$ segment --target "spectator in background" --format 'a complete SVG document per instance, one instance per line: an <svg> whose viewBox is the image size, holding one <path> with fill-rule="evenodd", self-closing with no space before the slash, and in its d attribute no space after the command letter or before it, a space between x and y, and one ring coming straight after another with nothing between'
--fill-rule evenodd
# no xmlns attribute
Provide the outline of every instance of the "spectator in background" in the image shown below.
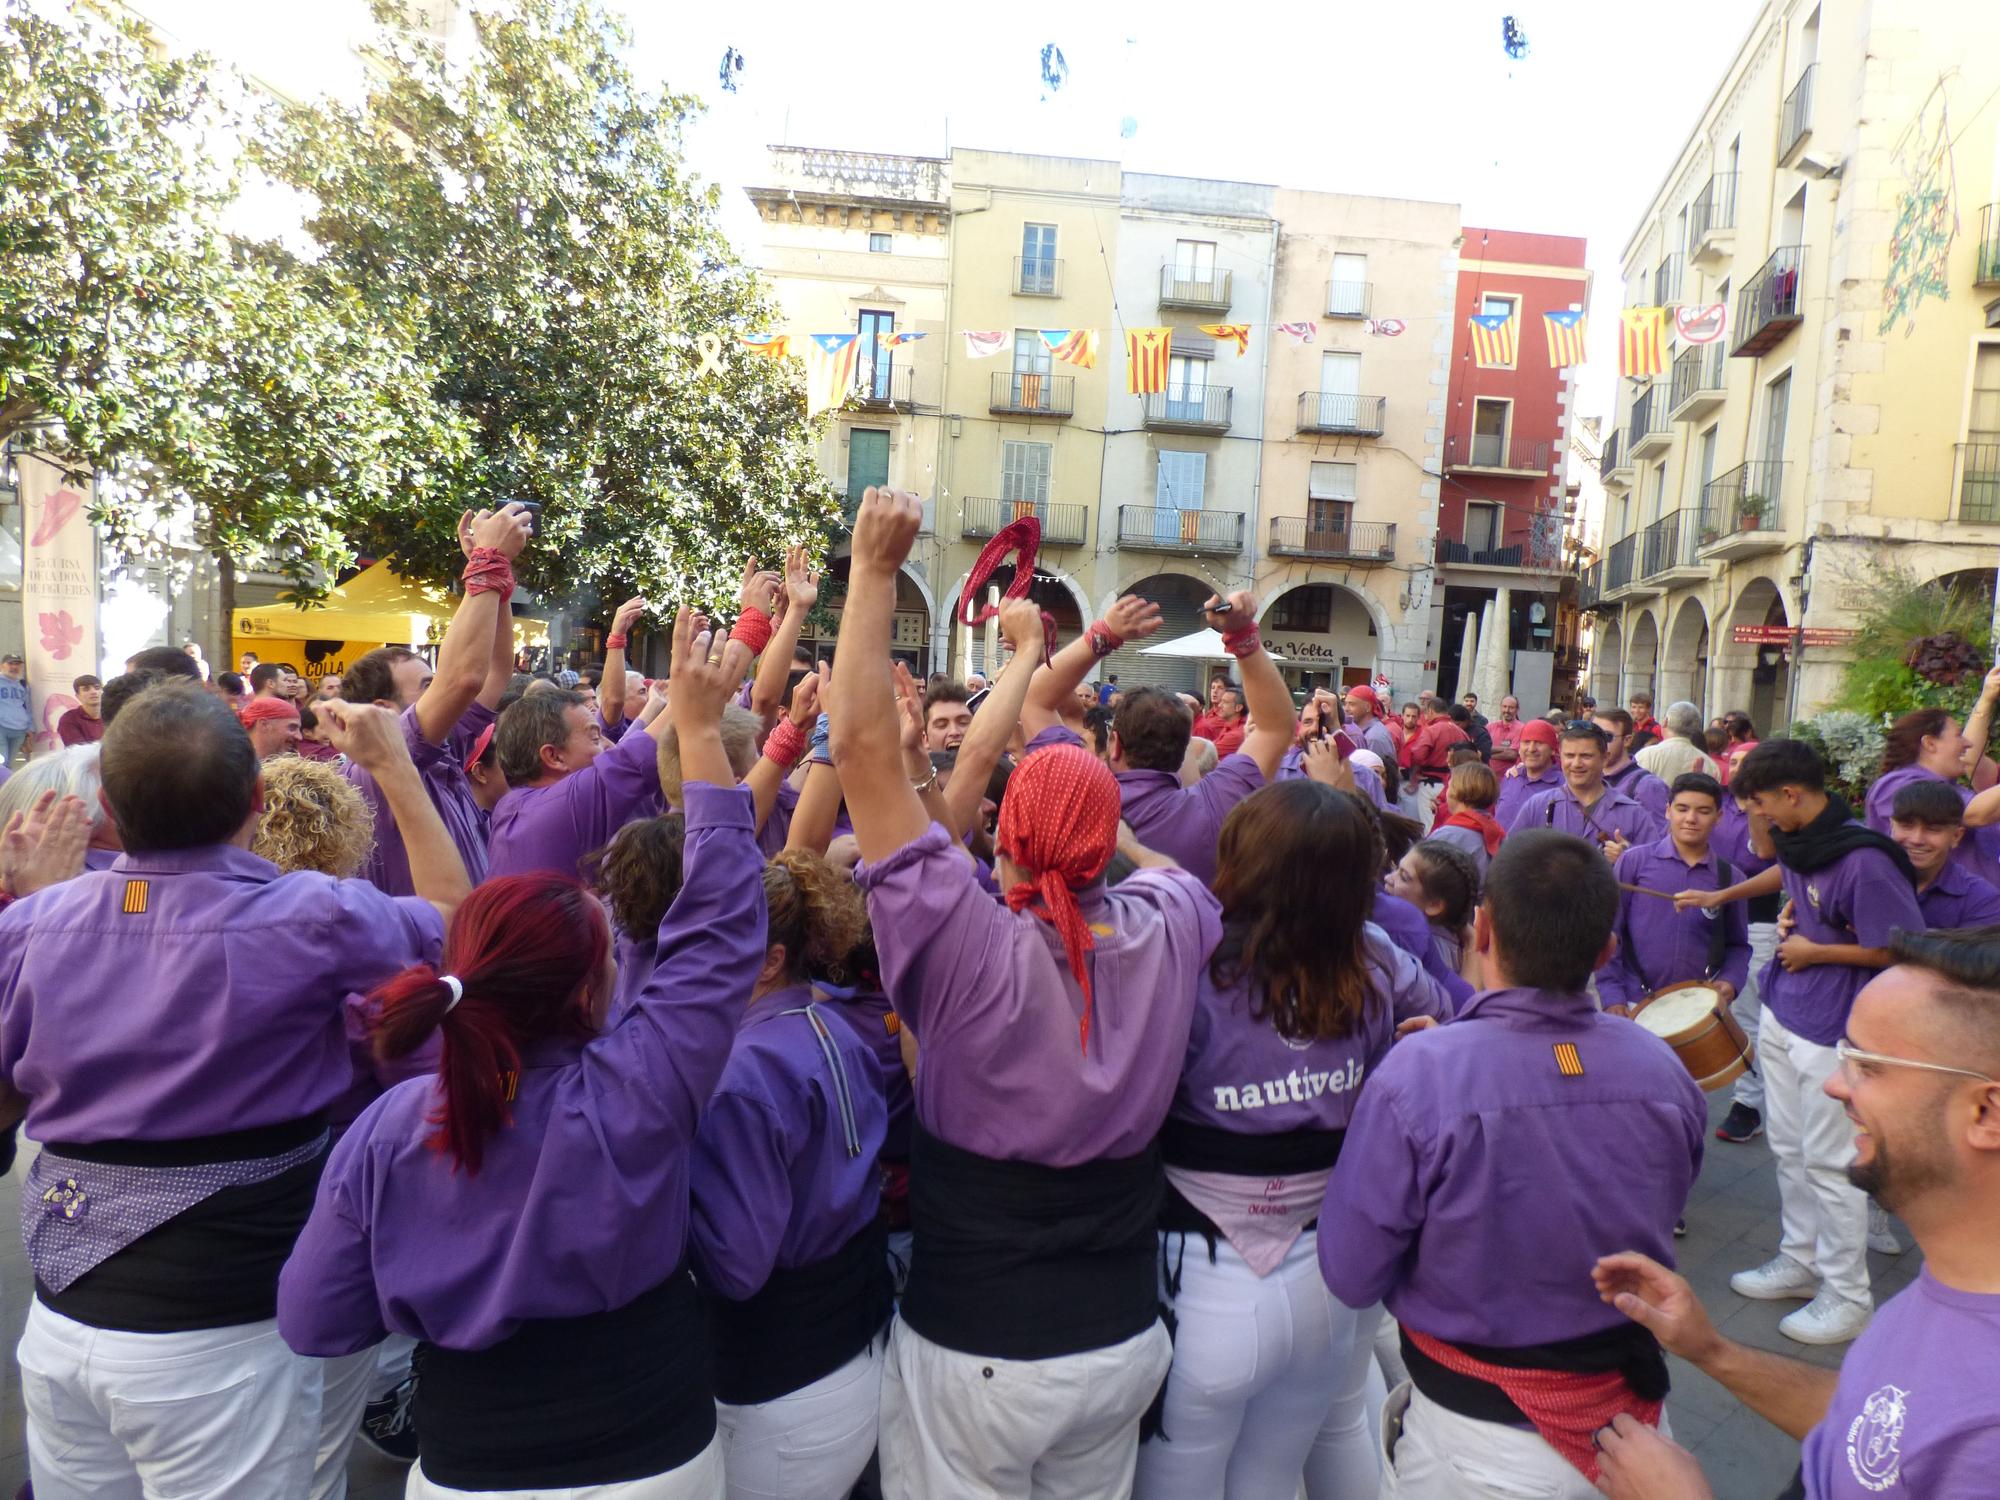
<svg viewBox="0 0 2000 1500"><path fill-rule="evenodd" d="M216 692L231 710L240 712L241 708L249 699L248 688L243 678L238 673L224 672L217 675L213 682Z"/></svg>
<svg viewBox="0 0 2000 1500"><path fill-rule="evenodd" d="M57 737L64 746L97 743L104 734L104 723L101 717L102 683L95 675L85 674L73 680L73 691L78 701L78 706L65 712L57 721Z"/></svg>
<svg viewBox="0 0 2000 1500"><path fill-rule="evenodd" d="M239 656L238 674L247 678L261 662L258 656L254 651L245 651ZM128 669L132 665L128 660Z"/></svg>
<svg viewBox="0 0 2000 1500"><path fill-rule="evenodd" d="M1109 707L1120 692L1117 673L1107 675L1098 687L1097 700L1100 706Z"/></svg>
<svg viewBox="0 0 2000 1500"><path fill-rule="evenodd" d="M1244 703L1241 689L1227 684L1216 696L1211 714L1205 716L1206 732L1201 722L1196 724L1193 737L1213 741L1218 757L1236 753L1242 746L1247 729L1244 714Z"/></svg>
<svg viewBox="0 0 2000 1500"><path fill-rule="evenodd" d="M297 752L302 736L302 723L299 708L281 696L254 697L242 706L240 718L261 763L275 756Z"/></svg>
<svg viewBox="0 0 2000 1500"><path fill-rule="evenodd" d="M100 709L103 724L109 726L124 705L143 691L162 682L173 680L154 670L127 671L104 685Z"/></svg>
<svg viewBox="0 0 2000 1500"><path fill-rule="evenodd" d="M183 651L167 646L144 648L126 659L125 672L154 671L168 678L178 678L198 685L203 679L200 667Z"/></svg>
<svg viewBox="0 0 2000 1500"><path fill-rule="evenodd" d="M285 663L270 662L258 664L248 675L251 698L277 697L292 701L295 696L294 683L300 682L294 669Z"/></svg>
<svg viewBox="0 0 2000 1500"><path fill-rule="evenodd" d="M1525 727L1519 716L1519 700L1510 694L1503 697L1500 704L1500 718L1486 722L1486 727L1493 753L1507 752L1510 759L1517 757L1521 731Z"/></svg>
<svg viewBox="0 0 2000 1500"><path fill-rule="evenodd" d="M1628 753L1634 753L1648 745L1658 742L1663 736L1660 724L1653 716L1653 699L1649 692L1639 690L1633 692L1628 699L1628 708L1633 721L1631 737L1627 747Z"/></svg>
<svg viewBox="0 0 2000 1500"><path fill-rule="evenodd" d="M1446 710L1448 717L1466 736L1482 760L1491 752L1491 741L1481 719L1462 704L1452 704Z"/></svg>
<svg viewBox="0 0 2000 1500"><path fill-rule="evenodd" d="M0 766L10 765L31 738L32 725L29 690L25 680L25 663L20 655L11 653L0 659Z"/></svg>
<svg viewBox="0 0 2000 1500"><path fill-rule="evenodd" d="M206 682L211 675L209 665L206 661L202 649L198 643L190 641L184 644L182 651L197 667L202 681Z"/></svg>
<svg viewBox="0 0 2000 1500"><path fill-rule="evenodd" d="M1727 786L1733 757L1730 753L1730 743L1727 729L1720 722L1709 726L1703 733L1704 750L1719 768L1717 778L1723 786Z"/></svg>
<svg viewBox="0 0 2000 1500"><path fill-rule="evenodd" d="M1399 742L1391 726L1383 722L1381 701L1373 686L1359 684L1346 690L1344 706L1355 727L1357 740L1378 755L1386 764L1396 761Z"/></svg>
<svg viewBox="0 0 2000 1500"><path fill-rule="evenodd" d="M342 674L328 673L321 678L312 695L312 701L331 701L340 697L340 691L343 680Z"/></svg>
<svg viewBox="0 0 2000 1500"><path fill-rule="evenodd" d="M1663 739L1634 753L1633 758L1641 768L1670 787L1682 775L1699 773L1721 781L1719 764L1706 753L1699 709L1690 701L1677 701L1669 706L1664 724L1666 733Z"/></svg>
<svg viewBox="0 0 2000 1500"><path fill-rule="evenodd" d="M1725 725L1730 739L1725 765L1732 773L1743 757L1756 748L1759 743L1755 727L1748 715L1740 711L1731 711L1725 717Z"/></svg>
<svg viewBox="0 0 2000 1500"><path fill-rule="evenodd" d="M1469 691L1462 695L1461 703L1469 714L1472 727L1481 730L1485 729L1489 722L1479 710L1479 701L1477 693Z"/></svg>

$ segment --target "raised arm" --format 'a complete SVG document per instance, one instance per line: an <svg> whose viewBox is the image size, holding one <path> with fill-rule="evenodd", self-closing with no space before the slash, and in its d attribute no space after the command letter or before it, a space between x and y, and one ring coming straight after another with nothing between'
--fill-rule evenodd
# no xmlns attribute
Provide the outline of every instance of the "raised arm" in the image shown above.
<svg viewBox="0 0 2000 1500"><path fill-rule="evenodd" d="M824 855L832 841L841 802L841 785L838 772L831 761L811 761L787 834L786 848L807 850Z"/></svg>
<svg viewBox="0 0 2000 1500"><path fill-rule="evenodd" d="M499 620L507 615L512 589L511 565L526 545L530 533L527 512L512 502L498 510L461 518L461 543L470 543L465 574L466 590L442 641L433 679L414 706L419 730L429 744L442 745L486 684Z"/></svg>
<svg viewBox="0 0 2000 1500"><path fill-rule="evenodd" d="M919 797L927 820L950 828L952 814L945 802L938 772L925 747L923 691L905 665L899 662L894 666L899 732L905 774Z"/></svg>
<svg viewBox="0 0 2000 1500"><path fill-rule="evenodd" d="M1041 668L1030 682L1020 721L1028 739L1061 722L1063 707L1074 699L1074 693L1097 661L1128 642L1148 638L1159 630L1162 620L1159 606L1131 594L1119 598L1101 621L1095 622L1079 637L1062 648L1047 665Z"/></svg>
<svg viewBox="0 0 2000 1500"><path fill-rule="evenodd" d="M497 612L485 679L475 701L489 710L495 710L513 682L515 656L513 619L509 600L504 600Z"/></svg>
<svg viewBox="0 0 2000 1500"><path fill-rule="evenodd" d="M471 888L465 865L420 777L395 713L372 706L331 700L318 706L328 725L333 746L371 774L383 796L403 841L415 894L435 906L446 922Z"/></svg>
<svg viewBox="0 0 2000 1500"><path fill-rule="evenodd" d="M606 639L606 654L598 692L598 713L600 721L606 729L614 729L623 722L629 634L648 608L642 598L634 597L622 604L615 613L610 633Z"/></svg>
<svg viewBox="0 0 2000 1500"><path fill-rule="evenodd" d="M767 737L763 753L742 782L753 794L755 828L761 833L776 805L782 782L809 749L807 725L817 721L819 705L820 676L806 675L795 691L787 720Z"/></svg>
<svg viewBox="0 0 2000 1500"><path fill-rule="evenodd" d="M1963 732L1968 742L1965 771L1968 776L1976 769L1986 750L1991 732L1996 706L2000 701L2000 666L1996 666L1985 675L1979 700L1965 721Z"/></svg>
<svg viewBox="0 0 2000 1500"><path fill-rule="evenodd" d="M920 798L902 772L902 747L890 660L897 571L907 557L921 524L921 502L906 492L870 487L864 494L854 527L849 586L835 659L830 710L833 751L863 859L885 858L921 835L929 822Z"/></svg>
<svg viewBox="0 0 2000 1500"><path fill-rule="evenodd" d="M960 837L973 827L993 771L1016 729L1031 682L1043 668L1036 660L1036 647L1044 638L1039 608L1028 599L1006 601L998 620L1012 657L982 704L959 748L951 782L943 795L949 814L947 826Z"/></svg>
<svg viewBox="0 0 2000 1500"><path fill-rule="evenodd" d="M1256 623L1258 604L1252 595L1240 591L1229 596L1227 612L1218 612L1216 607L1225 601L1212 598L1206 617L1209 624L1223 635L1225 647L1239 660L1246 711L1254 726L1244 739L1240 752L1254 759L1267 782L1273 778L1295 734L1296 722L1290 694L1275 664L1264 649Z"/></svg>
<svg viewBox="0 0 2000 1500"><path fill-rule="evenodd" d="M792 547L787 551L783 584L783 611L775 620L773 633L760 658L749 706L767 725L771 723L784 699L793 657L809 613L817 602L819 573L812 568L804 547Z"/></svg>

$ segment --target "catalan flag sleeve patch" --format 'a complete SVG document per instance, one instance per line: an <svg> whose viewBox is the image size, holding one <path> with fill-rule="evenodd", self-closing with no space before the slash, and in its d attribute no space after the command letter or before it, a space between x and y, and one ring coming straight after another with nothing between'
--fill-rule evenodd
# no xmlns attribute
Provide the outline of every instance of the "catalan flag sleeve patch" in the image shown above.
<svg viewBox="0 0 2000 1500"><path fill-rule="evenodd" d="M1554 1045L1554 1053L1560 1074L1566 1077L1579 1077L1584 1075L1584 1068L1576 1045L1572 1043L1560 1043Z"/></svg>
<svg viewBox="0 0 2000 1500"><path fill-rule="evenodd" d="M130 879L125 883L123 902L123 913L129 915L143 914L147 911L149 894L149 881L142 879Z"/></svg>

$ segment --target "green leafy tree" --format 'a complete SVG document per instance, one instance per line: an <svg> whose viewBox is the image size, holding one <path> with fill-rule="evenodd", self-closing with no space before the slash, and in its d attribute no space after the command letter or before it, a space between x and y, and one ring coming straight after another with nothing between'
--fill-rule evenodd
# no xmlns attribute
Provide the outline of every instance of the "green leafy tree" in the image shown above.
<svg viewBox="0 0 2000 1500"><path fill-rule="evenodd" d="M400 5L378 0L374 82L358 110L324 102L287 109L268 169L317 200L307 225L331 269L388 317L405 318L420 330L422 355L440 371L435 393L473 425L480 504L522 498L542 503L541 544L522 559L524 581L549 591L583 588L720 602L734 595L745 555L774 560L785 542L812 538L839 510L816 462L794 363L757 360L735 349L734 334L767 328L774 312L752 272L737 260L718 225L716 189L696 183L682 161L682 132L695 101L640 91L623 59L627 37L593 0L521 0L503 14L475 11L472 55L461 65L411 29ZM364 538L432 577L456 569L451 513L435 506L380 514ZM715 333L729 352L724 374L702 376L697 338Z"/></svg>

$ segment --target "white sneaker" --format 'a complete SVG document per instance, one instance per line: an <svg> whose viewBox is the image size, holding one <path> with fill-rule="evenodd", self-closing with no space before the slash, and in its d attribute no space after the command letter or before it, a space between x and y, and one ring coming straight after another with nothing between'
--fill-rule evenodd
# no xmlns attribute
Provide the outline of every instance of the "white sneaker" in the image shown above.
<svg viewBox="0 0 2000 1500"><path fill-rule="evenodd" d="M1888 1255L1900 1255L1905 1248L1894 1232L1889 1216L1881 1206L1870 1199L1867 1241L1869 1250Z"/></svg>
<svg viewBox="0 0 2000 1500"><path fill-rule="evenodd" d="M1732 1275L1730 1286L1740 1296L1761 1300L1806 1299L1816 1296L1819 1284L1816 1274L1787 1255L1780 1253L1762 1266Z"/></svg>
<svg viewBox="0 0 2000 1500"><path fill-rule="evenodd" d="M1806 1306L1793 1312L1780 1321L1779 1331L1794 1341L1814 1345L1829 1345L1850 1342L1864 1330L1872 1317L1872 1306L1850 1301L1824 1289Z"/></svg>

